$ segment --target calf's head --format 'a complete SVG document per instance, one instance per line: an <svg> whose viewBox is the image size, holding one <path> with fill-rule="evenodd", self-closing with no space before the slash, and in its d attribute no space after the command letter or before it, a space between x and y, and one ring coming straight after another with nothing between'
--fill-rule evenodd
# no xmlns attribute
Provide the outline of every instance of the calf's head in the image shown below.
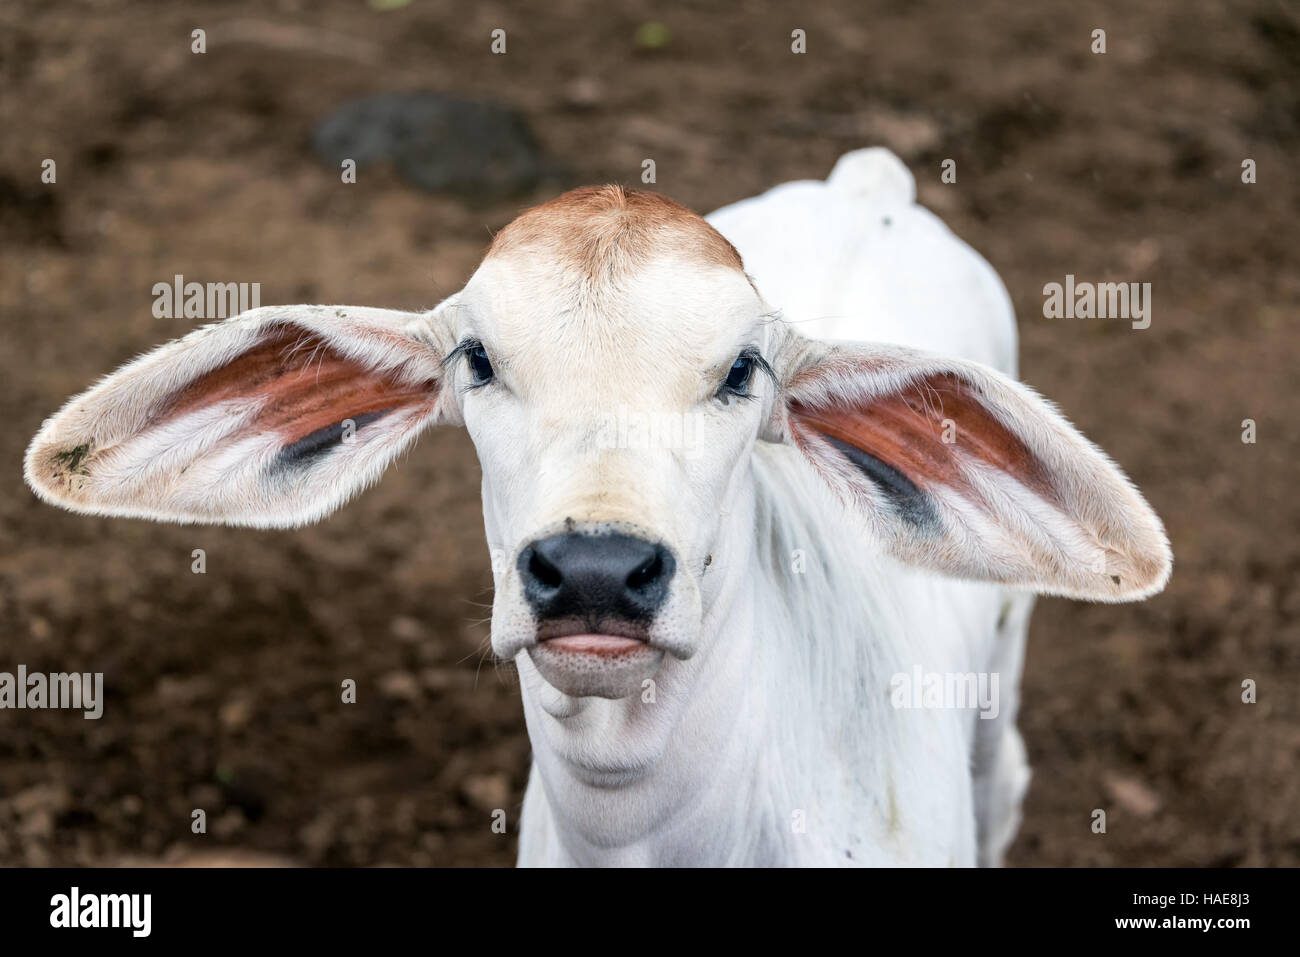
<svg viewBox="0 0 1300 957"><path fill-rule="evenodd" d="M948 574L1102 601L1142 598L1162 588L1170 569L1169 549L1158 518L1114 465L1031 390L986 367L894 346L826 343L800 336L763 302L733 248L700 217L657 195L604 187L574 191L524 214L500 233L466 287L428 313L322 306L265 307L197 331L125 366L49 418L27 452L26 479L40 497L75 511L188 522L290 527L322 518L372 481L430 424L466 426L482 463L485 524L496 576L491 642L503 658L526 652L544 679L565 695L619 698L635 693L668 656L690 659L707 639L701 625L715 586L714 557L736 564L735 516L753 508L752 456L756 442L786 443L806 459L810 476L835 488L864 535L898 559Z"/></svg>

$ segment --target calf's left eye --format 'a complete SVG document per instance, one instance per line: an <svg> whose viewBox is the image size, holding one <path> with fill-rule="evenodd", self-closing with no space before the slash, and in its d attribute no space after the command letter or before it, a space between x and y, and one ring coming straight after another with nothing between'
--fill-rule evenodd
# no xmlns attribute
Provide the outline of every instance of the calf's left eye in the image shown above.
<svg viewBox="0 0 1300 957"><path fill-rule="evenodd" d="M489 358L484 347L480 344L474 346L467 350L468 361L476 384L485 384L493 378L494 372Z"/></svg>

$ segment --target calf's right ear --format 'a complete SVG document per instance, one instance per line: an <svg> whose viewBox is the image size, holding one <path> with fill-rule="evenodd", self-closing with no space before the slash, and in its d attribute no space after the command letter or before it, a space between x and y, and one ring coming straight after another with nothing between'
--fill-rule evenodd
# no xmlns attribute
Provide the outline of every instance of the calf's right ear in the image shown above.
<svg viewBox="0 0 1300 957"><path fill-rule="evenodd" d="M260 308L200 329L131 362L67 404L45 423L26 453L25 480L42 499L75 512L174 521L273 527L296 526L320 519L370 483L431 423L455 419L456 409L443 388L443 358L450 349L444 306L425 314L356 307L298 306Z"/></svg>

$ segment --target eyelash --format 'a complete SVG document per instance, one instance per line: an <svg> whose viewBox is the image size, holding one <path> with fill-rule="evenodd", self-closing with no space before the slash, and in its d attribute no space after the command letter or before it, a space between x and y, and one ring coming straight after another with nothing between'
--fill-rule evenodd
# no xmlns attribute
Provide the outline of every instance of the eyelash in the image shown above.
<svg viewBox="0 0 1300 957"><path fill-rule="evenodd" d="M465 392L484 387L495 380L495 371L483 345L480 341L473 339L467 339L459 344L443 361L443 367L448 366L461 356L465 356L467 365L473 381L465 387ZM483 370L475 364L477 359L486 365L486 374L481 376Z"/></svg>

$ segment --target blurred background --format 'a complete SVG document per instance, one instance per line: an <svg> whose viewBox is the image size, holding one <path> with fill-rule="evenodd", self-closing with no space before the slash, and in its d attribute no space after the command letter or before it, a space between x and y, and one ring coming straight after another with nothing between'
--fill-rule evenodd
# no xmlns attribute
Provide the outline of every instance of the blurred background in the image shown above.
<svg viewBox="0 0 1300 957"><path fill-rule="evenodd" d="M602 2L453 3L448 0L231 0L206 3L8 0L0 8L0 510L0 670L105 671L104 718L57 711L0 711L0 866L187 861L220 851L314 865L510 865L530 753L513 668L493 662L486 640L491 581L473 446L460 430L433 430L379 485L323 525L291 533L189 528L78 517L39 504L21 482L21 452L44 418L102 374L196 323L153 316L155 282L260 282L262 304L308 302L427 308L465 282L491 235L524 207L586 182L640 183L643 159L655 159L658 189L703 213L794 178L825 178L839 154L867 144L891 147L917 175L920 199L993 264L1011 290L1022 334L1022 374L1120 463L1167 522L1177 563L1168 591L1143 605L1107 606L1041 599L1031 630L1021 722L1035 775L1010 863L1021 865L1300 865L1300 563L1295 370L1300 236L1300 10L1286 2L1051 3L840 2L819 4ZM1069 274L1092 281L1152 282L1152 323L1043 319L1043 286ZM341 182L339 156L358 159L355 185ZM208 811L208 835L190 834L191 809ZM358 704L339 704L342 679L357 680ZM509 834L492 833L491 809L507 809ZM1107 834L1091 833L1092 809L1108 810ZM807 54L791 54L791 30L806 30ZM957 160L957 183L939 182L943 159ZM1241 703L1242 680L1257 681L1258 704ZM191 573L192 549L206 550L207 574ZM1257 444L1241 442L1245 418L1257 421ZM506 54L491 53L494 29L506 30ZM1106 54L1091 53L1094 29L1106 30ZM1245 158L1255 160L1258 183L1241 182ZM45 158L56 160L57 182L41 182Z"/></svg>

